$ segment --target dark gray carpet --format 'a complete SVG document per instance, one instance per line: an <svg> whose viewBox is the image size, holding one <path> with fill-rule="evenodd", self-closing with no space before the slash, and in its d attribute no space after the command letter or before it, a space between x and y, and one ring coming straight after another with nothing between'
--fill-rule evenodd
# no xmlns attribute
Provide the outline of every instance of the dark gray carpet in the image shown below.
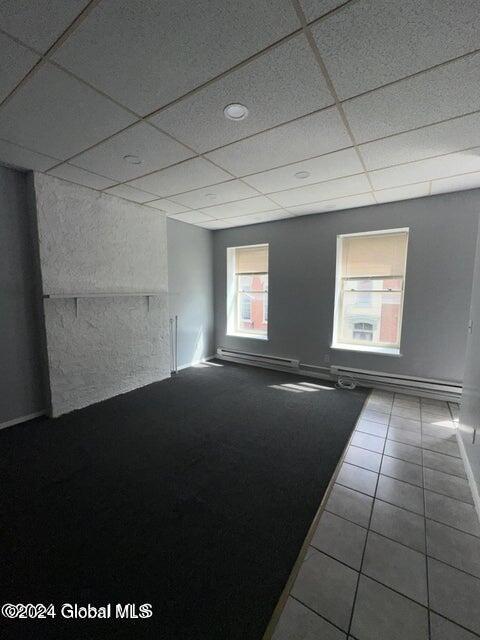
<svg viewBox="0 0 480 640"><path fill-rule="evenodd" d="M54 603L58 610L56 619L9 622L0 617L1 639L51 639L260 640L365 399L364 389L351 392L332 389L299 392L271 386L316 380L240 365L217 363L223 365L188 369L172 378L53 420L40 419L0 431L1 517L0 549L2 602ZM152 603L154 614L149 620L63 620L58 613L61 603L85 603Z"/></svg>

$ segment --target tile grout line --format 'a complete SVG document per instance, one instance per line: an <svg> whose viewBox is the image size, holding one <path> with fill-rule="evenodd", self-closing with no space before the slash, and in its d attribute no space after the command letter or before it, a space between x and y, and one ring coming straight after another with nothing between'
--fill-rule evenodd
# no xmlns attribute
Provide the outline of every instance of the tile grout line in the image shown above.
<svg viewBox="0 0 480 640"><path fill-rule="evenodd" d="M480 578L448 563L429 555L427 550L426 535L426 521L430 518L427 518L425 512L422 517L425 525L425 561L427 565L426 567L427 593L427 606L410 597L375 578L372 578L366 574L362 573L362 569L368 540L368 535L370 531L381 537L395 542L408 549L414 549L403 543L393 539L381 533L374 532L371 528L371 521L376 498L355 489L349 487L347 488L367 496L372 500L372 506L369 519L368 527L366 528L351 520L346 517L338 515L326 509L323 510L346 522L352 523L366 531L366 538L365 545L363 549L362 558L358 575L357 585L354 598L352 605L352 610L349 628L348 631L350 631L353 618L360 577L360 575L364 575L375 582L394 592L427 610L427 619L429 627L429 635L430 633L430 613L431 613L429 596L428 577L428 558L431 557L436 561L455 570L475 579L479 580ZM341 468L346 462L344 458L346 453L351 445L351 440L357 429L357 425L361 420L365 410L367 410L368 401L366 401L362 410L358 418L355 426L343 455L338 464L335 475L337 476ZM317 616L325 620L330 624L339 629L345 634L345 629L341 629L334 623L333 623L327 618L310 607L294 596L290 594L289 595L303 606L304 606ZM317 551L345 566L352 570L356 570L351 566L320 549L311 543L313 541L309 540L309 545ZM469 629L455 621L440 613L437 614L448 620L459 627L471 633L477 637L480 637ZM459 531L465 535L479 539L475 535L455 529L443 523L439 523L444 526ZM377 475L377 479L375 492L375 496L378 488L378 482L381 474L381 465ZM423 487L424 509L425 511L425 487ZM389 420L390 421L393 414L390 411ZM382 454L382 462L385 455L384 451ZM421 466L423 473L423 464L415 466ZM384 438L384 444L387 440L387 437ZM397 507L399 508L408 511L402 507ZM379 452L370 452L374 454ZM418 516L419 514L411 512ZM405 481L399 480L401 482ZM335 482L339 484L341 483ZM393 403L392 408L393 410Z"/></svg>
<svg viewBox="0 0 480 640"><path fill-rule="evenodd" d="M422 476L423 488L422 486L423 499L424 517L423 515L424 527L425 560L425 572L427 596L427 610L428 638L431 639L431 620L430 597L429 572L428 549L427 524L427 507L425 483L425 470L423 452L423 447L422 449ZM422 403L420 403L420 421L422 430L421 435L421 441L423 445L423 412Z"/></svg>
<svg viewBox="0 0 480 640"><path fill-rule="evenodd" d="M347 632L347 637L350 635L355 611L356 603L360 581L366 550L369 539L369 535L375 503L375 497L377 492L380 475L381 463L383 459L383 454L387 439L385 436L382 452L382 458L376 480L375 491L372 501L369 517L366 536L358 572L357 582L355 590ZM366 404L367 404L373 392L371 392ZM391 416L391 411L389 415L389 421ZM392 409L393 407L393 401L392 403ZM387 433L388 435L388 428Z"/></svg>
<svg viewBox="0 0 480 640"><path fill-rule="evenodd" d="M473 633L475 636L480 637L474 632L444 615L440 613L419 601L383 582L379 579L362 572L365 577L423 608L427 610L427 615L431 611L445 618L454 624ZM345 567L351 570L358 572L352 566L322 550L313 545L309 545L318 552L324 555ZM342 629L329 619L320 613L316 611L297 597L290 595L291 597L314 613L345 633L345 630ZM478 577L462 570L441 560L439 560L432 556L428 556L440 563L454 569L468 576L478 580ZM405 548L415 551L420 554L425 555L421 552L384 535L372 530L375 535L399 544ZM352 522L347 520L347 522Z"/></svg>
<svg viewBox="0 0 480 640"><path fill-rule="evenodd" d="M263 636L261 640L271 640L281 615L284 609L289 596L291 598L291 590L294 584L304 560L314 534L322 516L326 509L326 505L329 499L354 434L356 426L361 417L365 404L372 394L372 390L370 390L364 401L361 411L358 415L350 435L341 454L328 485L323 496L318 509L305 537L304 541L291 572L270 619Z"/></svg>

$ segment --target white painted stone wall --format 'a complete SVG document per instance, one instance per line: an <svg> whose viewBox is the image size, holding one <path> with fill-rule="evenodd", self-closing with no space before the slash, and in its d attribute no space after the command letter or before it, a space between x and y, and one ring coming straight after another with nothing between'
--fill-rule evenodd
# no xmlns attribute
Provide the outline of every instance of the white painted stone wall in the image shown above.
<svg viewBox="0 0 480 640"><path fill-rule="evenodd" d="M45 299L44 306L51 396L51 414L57 416L170 376L170 361L168 311L168 281L166 223L164 215L154 210L150 211L139 205L49 176L36 173L33 178L36 203L43 294L67 294L155 292L149 303L145 296L79 297L77 314L74 299Z"/></svg>

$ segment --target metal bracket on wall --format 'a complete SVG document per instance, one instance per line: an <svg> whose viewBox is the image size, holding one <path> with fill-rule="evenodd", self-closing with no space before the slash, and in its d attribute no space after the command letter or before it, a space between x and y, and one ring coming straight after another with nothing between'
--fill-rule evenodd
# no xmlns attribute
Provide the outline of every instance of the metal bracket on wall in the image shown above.
<svg viewBox="0 0 480 640"><path fill-rule="evenodd" d="M75 309L75 317L78 318L79 310L79 298L83 298L128 297L141 297L145 296L147 298L148 312L150 311L150 298L156 296L162 295L164 292L93 292L91 293L58 293L44 294L42 299L74 299Z"/></svg>
<svg viewBox="0 0 480 640"><path fill-rule="evenodd" d="M170 334L171 356L171 373L178 373L177 352L178 330L178 317L176 314L175 317L169 319L170 327Z"/></svg>

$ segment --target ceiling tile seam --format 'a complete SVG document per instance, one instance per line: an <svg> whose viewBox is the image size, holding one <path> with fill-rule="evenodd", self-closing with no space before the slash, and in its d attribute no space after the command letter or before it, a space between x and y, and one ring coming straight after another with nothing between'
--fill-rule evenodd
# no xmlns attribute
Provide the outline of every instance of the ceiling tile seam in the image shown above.
<svg viewBox="0 0 480 640"><path fill-rule="evenodd" d="M302 26L299 28L264 48L228 69L195 88L168 103L145 115L144 118L149 118L157 115L168 108L189 97L195 93L200 91L211 84L227 76L270 51L301 34L304 30ZM346 0L346 2L340 6L333 9L312 21L310 24L315 25L350 4L357 0Z"/></svg>
<svg viewBox="0 0 480 640"><path fill-rule="evenodd" d="M127 185L131 182L140 178L146 177L158 172L181 164L193 159L198 158L203 159L226 172L234 178L240 180L244 177L257 174L257 172L243 176L238 176L230 171L225 167L209 158L205 156L209 154L235 144L280 127L302 119L325 110L330 109L336 105L332 104L314 111L262 130L221 146L201 152L197 150L153 123L148 122L149 125L179 144L185 147L196 155L159 169L155 169L138 177L130 178L128 180L117 182L118 185L123 184ZM61 162L74 164L74 159L80 155L102 144L116 135L139 123L135 122L101 141ZM328 152L317 156L313 156L312 158L320 157L333 152ZM181 193L187 193L196 189L192 189ZM351 147L345 147L337 151L339 151ZM276 169L281 167L272 167ZM282 166L290 166L288 165L279 165Z"/></svg>
<svg viewBox="0 0 480 640"><path fill-rule="evenodd" d="M183 141L174 137L166 131L146 120L147 116L143 117L132 112L139 120L118 131L86 148L74 155L62 161L62 163L69 162L84 153L102 144L112 138L116 135L136 125L140 121L144 121L148 124L153 127L179 144L181 144L195 154L193 157L202 157L208 161L210 160L204 155L226 148L244 140L254 137L261 134L302 119L330 108L335 105L328 105L328 106L319 108L319 109L286 121L262 130L221 146L212 148L201 153ZM413 131L418 131L425 128L453 120L470 115L472 115L480 112L480 109L454 116L409 129L404 130L378 138L376 138L359 143L358 146L390 138ZM387 85L383 85L383 86L345 100L340 103L342 105L360 96L377 91ZM117 184L126 184L131 181L137 179L136 177L131 179L117 182ZM249 174L245 174L245 176L234 176L237 177L244 177L254 175L262 172L256 172ZM142 177L150 175L161 169L156 169L151 172L142 175ZM183 160L168 166L165 169L176 165L187 160ZM310 158L322 157L320 156L328 154L321 154L318 156L313 156ZM394 82L398 82L407 78L403 78ZM216 165L225 170L227 170L220 165ZM349 0L349 3L357 0ZM118 103L118 106L125 107ZM279 167L272 167L272 169L277 168L281 168ZM287 165L279 165L282 166L289 166Z"/></svg>
<svg viewBox="0 0 480 640"><path fill-rule="evenodd" d="M196 212L197 213L201 213L206 216L210 218L210 220L204 222L216 221L218 219L208 214L207 214L197 210L193 210L195 211L180 212L175 214L165 214L170 218L174 219L177 217L186 213ZM196 223L188 223L191 224L198 224Z"/></svg>
<svg viewBox="0 0 480 640"><path fill-rule="evenodd" d="M141 116L141 115L126 107L122 104L116 101L107 94L97 89L95 86L91 85L69 71L57 63L53 61L48 61L52 64L61 69L65 72L69 74L73 77L78 81L82 82L88 86L93 90L98 92L106 98L114 102L118 106L129 111L133 115L139 120L133 123L102 140L70 157L62 161L62 163L67 162L86 152L99 145L125 130L135 125L140 121L145 121L151 126L152 126L165 135L169 137L176 142L181 145L182 145L188 149L193 153L197 155L193 157L202 157L209 162L209 159L204 157L204 154L219 150L234 144L243 140L248 139L257 135L264 132L269 131L289 123L296 121L313 114L318 113L324 110L332 107L334 105L329 105L327 106L303 115L281 123L260 131L256 133L250 135L233 142L203 152L199 153L195 148L191 147L183 141L173 136L159 127L148 121L146 119L152 115ZM302 28L291 34L283 39L284 40L278 41L281 43L287 39L288 39L294 35L298 35L299 32L302 31ZM339 101L338 96L335 92L335 98L338 100L339 104L342 104L357 97L359 96L356 96L343 101ZM349 1L336 9L341 9L352 2L357 0L349 0ZM120 182L116 181L117 184L126 184L132 180L137 179L135 178L129 180ZM312 41L311 38L311 34L305 34L310 45ZM383 85L375 89L374 89L364 93L369 93L389 85ZM327 14L312 22L317 22L323 18L327 15L330 15L331 12ZM256 54L254 54L254 57L261 56L265 50ZM273 44L266 48L270 49L278 45L278 43ZM158 169L144 175L149 175L161 169ZM408 75L407 77L401 79L392 83L399 82L409 77ZM473 54L471 53L469 54L465 54L459 57L464 57ZM230 70L223 73L223 75L228 75L230 72ZM451 61L448 61L436 66L441 66ZM432 126L432 124L438 124L436 123L431 123L423 126ZM393 135L401 135L399 134L392 134L384 137L390 137ZM417 75L424 72L424 71L421 71L416 74L412 75ZM177 101L182 100L184 96L177 99ZM175 163L172 165L167 166L174 166L180 163ZM215 78L208 82L215 82ZM204 85L199 86L198 90L202 88ZM216 165L221 168L225 170L221 165ZM315 43L315 48L318 52L318 49ZM436 67L430 67L427 71ZM335 91L334 87L330 80L331 85ZM423 128L424 127L419 127L415 129ZM164 108L163 106L158 112ZM362 161L364 159L359 160L364 164ZM291 1L295 3L295 0ZM30 75L28 73L26 77ZM332 91L331 87L329 91ZM365 169L366 173L367 171L366 167ZM254 173L249 175L255 175ZM325 66L325 71L327 71L326 68ZM454 116L457 117L462 117L460 116ZM379 140L384 138L379 138ZM55 166L51 168L56 168ZM138 177L144 177L142 174L142 176ZM243 63L239 63L240 65ZM363 95L365 94L358 94ZM165 167L163 168L169 168ZM368 180L368 174L367 177Z"/></svg>
<svg viewBox="0 0 480 640"><path fill-rule="evenodd" d="M179 97L170 103L166 104L152 112L145 115L141 115L128 107L117 101L108 94L98 88L94 85L85 80L54 60L48 59L40 53L41 59L37 64L43 61L53 65L75 79L114 103L131 114L139 120L67 158L62 162L69 162L78 156L96 147L112 138L117 134L141 121L145 122L176 142L186 147L197 156L201 155L196 149L149 121L152 116L156 115L165 109L187 98L194 93L232 73L239 68L246 65L254 59L261 56L271 49L298 35L302 34L302 28L300 28L239 63L233 67ZM333 106L333 102L332 104L305 115L310 115L316 112ZM218 148L214 148L201 153L210 153ZM286 124L291 121L284 121L278 125ZM261 133L270 129L267 129L256 132ZM250 137L257 134L252 134L246 137ZM0 102L0 108L4 104ZM293 120L303 117L299 116ZM117 184L122 184L125 182L121 182ZM5 33L10 37L9 33ZM245 138L241 138L237 142ZM22 79L19 84L24 80ZM8 95L5 102L9 97Z"/></svg>
<svg viewBox="0 0 480 640"><path fill-rule="evenodd" d="M466 53L436 64L413 73L391 81L347 98L344 98L341 102L343 104L376 92L380 90L428 73L437 69L454 63L473 56L480 52L480 48L478 48Z"/></svg>
<svg viewBox="0 0 480 640"><path fill-rule="evenodd" d="M149 122L145 123L169 137L174 141L184 146L196 155L159 169L155 169L139 176L123 181L115 180L115 186L122 185L147 176L162 170L179 165L195 158L200 157L214 164L210 159L205 157L205 155L232 145L265 132L269 131L284 125L320 112L332 106L327 106L305 115L301 116L264 130L219 147L200 153L183 142L175 138L163 130ZM394 133L362 142L357 144L360 146L396 137L408 133L417 131L472 115L480 113L480 109L443 119L435 122ZM70 164L79 168L84 168L75 164L74 159L88 151L100 145L119 134L137 125L143 119L139 116L139 120L117 131L110 136L96 143L65 160L53 158L59 162L48 170L50 171L64 164ZM277 169L299 164L306 161L326 156L346 149L355 148L351 145L337 150L305 158L294 163L290 163L269 168L264 170L238 176L232 173L230 174L237 179L246 178ZM1 140L41 155L46 155L5 139ZM219 164L214 165L225 171L229 171ZM184 193L188 193L194 190L189 190L178 194L170 194L173 195L180 195Z"/></svg>
<svg viewBox="0 0 480 640"><path fill-rule="evenodd" d="M30 47L27 47L44 58L46 58L60 46L87 16L101 0L91 0L91 1L65 30L53 45L43 54ZM229 74L237 68L246 64L256 57L260 57L267 51L277 46L287 40L294 37L304 30L303 25L302 27L289 34L280 40L272 44L248 58L222 73L191 91L201 90L206 85L216 81L218 79ZM114 102L120 107L129 111L140 120L144 120L156 113L158 113L169 105L165 105L150 114L143 116L135 112L124 105L114 100L112 97L88 83L81 78L75 75L57 63L51 60L48 61L53 64L67 73L68 73L78 81L85 83L93 90L97 91L106 98ZM406 76L390 83L385 84L356 96L352 96L343 102L346 102L367 93L370 93L384 87L409 78L413 76L430 70L457 60L464 57L475 54L479 49L473 51L455 58L418 72L409 76ZM344 4L323 15L309 23L307 23L302 11L300 10L303 17L303 24L307 26L313 25L318 23L332 14L343 9L356 0L348 0ZM116 133L84 150L78 153L83 153L93 147L109 139L120 132L116 132ZM68 162L79 154L76 154L62 161L64 162ZM188 146L180 140L173 138L176 142L185 146ZM35 65L27 74L24 79L30 76L30 72L38 65ZM185 94L184 96L180 96L176 101L179 101L190 94ZM19 43L25 46L28 46L17 38L16 39ZM11 38L15 39L7 32L0 30ZM196 149L189 147L192 152L197 153ZM275 126L281 126L281 124L286 124L291 121L287 121ZM162 130L162 133L169 135L168 133ZM292 0L294 4L295 6L295 0ZM295 7L298 16L298 13L296 6ZM22 78L19 84L23 82ZM0 103L0 107L4 104ZM130 127L137 123L133 123ZM219 149L224 147L218 147L217 149ZM300 116L298 119L305 116ZM210 152L216 149L207 151ZM6 101L9 97L7 95ZM15 89L12 91L16 91L16 87ZM233 142L228 144L234 144ZM317 111L323 110L321 109ZM258 134L251 134L254 135ZM249 137L253 136L246 136Z"/></svg>
<svg viewBox="0 0 480 640"><path fill-rule="evenodd" d="M225 148L250 139L258 135L270 132L283 126L288 125L308 117L315 115L332 108L335 107L335 103L332 97L332 103L313 110L303 114L276 124L232 141L217 147L210 148L198 153L205 154L213 153L214 152L225 149Z"/></svg>
<svg viewBox="0 0 480 640"><path fill-rule="evenodd" d="M276 189L273 191L261 191L243 179L246 178L268 172L273 171L277 168L285 168L301 164L308 160L303 160L291 164L252 174L246 176L238 177L232 175L231 179L177 193L170 193L165 196L158 196L154 199L167 199L178 196L185 195L209 187L213 187L222 184L226 184L230 182L239 181L251 188L257 191L258 194L268 198L275 202L270 196L277 193L282 193L305 187L310 187L364 174L364 172L356 172L349 174L337 176L312 183L290 187L283 189ZM470 150L480 148L480 144L469 147L446 152L404 162L395 163L372 169L367 169L371 174L386 169L395 168L452 155L463 153ZM226 201L221 204L230 204L230 203L249 199L255 195L250 197ZM311 159L333 155L339 151L335 151L315 156ZM128 181L113 186L123 185L129 186ZM190 158L172 166L176 166L192 159ZM99 174L94 174L104 178L111 179ZM372 185L372 192L377 190ZM226 171L219 165L212 163L219 167ZM198 210L198 208L191 208L191 210ZM344 149L353 149L353 146ZM152 193L148 191L143 191L146 193ZM108 187L103 190L105 190L113 187ZM53 169L51 167L47 172ZM138 179L134 178L129 181ZM220 205L211 205L214 206L222 206ZM151 172L156 174L156 171ZM281 208L283 206L277 205Z"/></svg>
<svg viewBox="0 0 480 640"><path fill-rule="evenodd" d="M339 152L369 144L401 136L407 133L419 131L438 125L480 113L480 109L474 111L430 123L378 138L355 144L345 147L313 156L309 156L291 163L280 165L254 172L240 175L234 174L220 164L213 161L205 156L215 151L232 145L244 140L287 124L306 117L312 114L306 114L292 120L270 128L242 139L214 149L200 153L196 156L206 160L230 174L233 179L240 180L279 169L301 164L308 161L313 160L335 154ZM448 152L415 160L384 166L374 169L365 169L368 171L373 171L418 161L464 151L474 148L480 145L475 146ZM183 163L194 158L189 158L164 168L166 169ZM152 171L139 177L149 176L158 171L157 169ZM184 192L170 195L182 195L197 189L191 189ZM311 113L316 113L332 107L332 106L320 109ZM119 184L126 184L138 178L133 178ZM159 131L165 132L158 127Z"/></svg>
<svg viewBox="0 0 480 640"><path fill-rule="evenodd" d="M343 147L334 151L329 151L322 154L307 157L294 162L276 166L271 168L246 174L239 175L231 174L233 176L231 181L245 179L266 173L272 172L276 170L302 164L309 161L329 156L350 149L354 149L353 145L347 147ZM419 126L386 136L361 143L357 146L361 146L401 136L408 133L417 131L462 118L480 113L480 110L476 110L468 113L448 118L426 125ZM450 151L409 161L391 164L378 167L374 169L367 169L371 172L386 168L390 168L403 165L452 154L456 153L460 153L477 147L478 145L474 146ZM228 171L221 165L213 162L209 159L204 157L209 151L199 155L196 157L202 157L206 160L211 162L223 170ZM169 194L167 197L182 195L198 190L197 188L173 194ZM183 163L194 158L189 158L164 168L166 169ZM160 170L153 170L152 172L144 174L139 177L146 177ZM138 178L132 178L119 184L126 184L137 179ZM346 176L337 176L337 178L342 177L348 177ZM262 192L264 196L268 194ZM234 143L229 143L229 145ZM352 175L356 174L348 174ZM291 187L295 188L299 187Z"/></svg>
<svg viewBox="0 0 480 640"><path fill-rule="evenodd" d="M395 163L372 169L368 169L370 173L374 173L388 169L401 167L425 161L463 153L466 151L470 151L476 149L480 149L480 145L476 144L476 145L469 147L441 153L416 159L403 162Z"/></svg>
<svg viewBox="0 0 480 640"><path fill-rule="evenodd" d="M35 150L20 144L16 142L13 142L9 140L4 138L0 138L0 142L4 142L11 145L32 153L37 154L44 157L49 159L54 160L62 164L64 164L64 162L55 157L49 155Z"/></svg>
<svg viewBox="0 0 480 640"><path fill-rule="evenodd" d="M302 8L300 4L299 0L290 0L298 16L320 70L335 101L336 106L340 116L357 154L359 160L364 170L365 175L373 192L373 184L371 180L363 157L358 148L355 137L348 121L337 92L321 54L309 27L307 26L307 22Z"/></svg>
<svg viewBox="0 0 480 640"><path fill-rule="evenodd" d="M472 171L466 172L428 179L424 179L420 181L403 183L401 184L387 187L383 187L380 189L374 189L378 193L385 191L393 190L405 187L421 185L426 185L430 182L434 183L440 181L449 179L454 178L479 174L480 178L480 170L476 170ZM471 187L474 188L480 188L480 187ZM456 193L454 192L448 192L451 193Z"/></svg>
<svg viewBox="0 0 480 640"><path fill-rule="evenodd" d="M50 172L59 167L63 166L72 167L79 170L89 174L90 175L98 177L103 178L112 182L116 182L112 178L96 172L93 172L83 167L78 167L69 163L63 162L63 163L56 165L45 170L40 172L48 175L54 175L50 173ZM58 177L57 175L53 177ZM114 185L110 185L113 187ZM112 187L107 187L110 188Z"/></svg>
<svg viewBox="0 0 480 640"><path fill-rule="evenodd" d="M44 174L59 180L94 191L100 194L121 199L121 200L138 206L142 206L147 203L140 203L115 194L106 192L104 189L100 189L93 187L80 183L68 178L55 176L44 172L35 170L34 172ZM156 209L149 207L150 211L154 211ZM162 212L157 209L158 214ZM116 185L111 186L106 189L111 188Z"/></svg>
<svg viewBox="0 0 480 640"><path fill-rule="evenodd" d="M316 199L307 202L303 202L297 205L293 204L289 206L287 210L290 212L297 207L302 207L317 204L345 199L362 195L372 195L371 189L367 191L360 191L346 195L342 196L337 196L332 198Z"/></svg>
<svg viewBox="0 0 480 640"><path fill-rule="evenodd" d="M240 214L237 216L229 216L221 218L214 218L212 219L216 221L219 220L231 220L236 217L239 218L249 217L257 215L268 214L270 214L279 209L279 207L274 208L276 209L272 209L264 211L260 211L244 214ZM286 214L291 217L292 215L289 211L285 211ZM180 215L182 214L178 214L176 215ZM208 215L210 214L206 214L204 215Z"/></svg>
<svg viewBox="0 0 480 640"><path fill-rule="evenodd" d="M197 87L194 91L200 90L205 84L209 84L224 76L228 75L232 70L234 70L240 66L243 66L243 64L248 64L249 61L254 58L259 57L269 50L280 44L285 41L299 34L303 30L302 26L301 28L284 37L284 38L269 46L247 59L216 77ZM63 40L66 39L81 21L79 18L83 15L85 18L87 10L91 11L98 3L101 0L93 0L84 9L64 32L54 44L50 48L43 56L45 59L49 53L50 53L63 43ZM311 24L315 24L323 19L324 19L330 15L335 11L344 9L347 5L356 0L350 0L339 7L328 13L307 24L305 18L305 25L308 26ZM84 81L82 79L75 76L61 66L56 63L52 61L48 61L51 63L60 68L74 77L79 81L83 82L92 88L93 90L98 91L105 97L115 102L110 96L100 91L95 87L93 85L89 85ZM442 66L463 57L466 57L475 53L480 50L475 50L475 51L468 53L453 59L449 61L444 62L429 68L416 73L411 75L417 75L425 72L437 66ZM115 133L101 141L92 146L96 146L109 139L118 133L133 126L139 122L135 122L123 129ZM390 84L395 84L393 83L399 82L406 79L412 76L407 76L386 85L382 85L375 89L370 90L364 93L370 93ZM153 114L149 114L145 116L138 114L131 110L129 110L132 114L139 119L139 121L145 120ZM197 154L198 152L181 141L174 138L170 136L178 143L190 149L193 153ZM73 156L62 161L60 164L68 163L72 159L89 149L86 149ZM286 124L291 121L288 121L271 128L275 128L284 124ZM24 78L24 79L29 77L32 70L30 70ZM125 109L129 109L123 105L119 103L115 103ZM117 184L125 184L130 181L126 181L124 182L117 182ZM358 96L351 97L344 101L346 102ZM159 130L166 135L170 135L168 133L160 129ZM159 110L151 113L157 113L162 109L167 107L165 106ZM307 116L301 116L299 117L292 120L300 119ZM227 144L220 147L217 148L219 149L230 145ZM180 101L184 96L177 98L177 101ZM263 132L259 132L251 136L247 136L248 138ZM428 124L423 126L430 126L435 123ZM319 111L330 107L325 107L317 111ZM8 37L13 37L9 34L7 33ZM200 153L198 157L203 157ZM217 164L221 168L225 170L224 168ZM393 135L400 135L398 134L390 134ZM18 41L22 44L24 42ZM22 80L19 84L20 84L24 81ZM236 144L234 142L229 144ZM208 158L203 158L206 159L208 162ZM364 95L363 93L358 95ZM153 123L147 123L151 125ZM420 127L416 129L424 128ZM390 135L385 137L391 137ZM173 164L168 166L174 166ZM144 175L150 175L149 173ZM248 174L251 175L256 175L254 174ZM157 194L151 194L154 195L159 195ZM291 0L294 2L296 0ZM60 44L60 39L62 41ZM36 52L33 48L32 50ZM42 61L40 59L39 63ZM208 153L212 152L210 150ZM101 175L100 173L96 175ZM143 177L142 175L138 177ZM36 68L36 65L33 67ZM65 32L69 31L69 33ZM383 138L379 138L379 140ZM52 169L56 167L52 167ZM303 11L302 14L303 16ZM8 95L7 98L8 100ZM305 114L308 115L310 114ZM457 116L460 117L462 116ZM164 167L167 168L169 167Z"/></svg>
<svg viewBox="0 0 480 640"><path fill-rule="evenodd" d="M43 53L39 50L33 47L29 44L20 39L16 36L10 33L5 30L0 26L0 33L17 44L33 53L40 58L43 57Z"/></svg>
<svg viewBox="0 0 480 640"><path fill-rule="evenodd" d="M392 133L381 137L371 139L358 143L358 146L364 146L369 144L386 140L393 138L398 137L405 134L423 130L432 127L464 118L473 115L480 114L480 109L479 109L468 112L459 115L451 116L444 119L433 122L408 129L403 130L399 132Z"/></svg>
<svg viewBox="0 0 480 640"><path fill-rule="evenodd" d="M272 193L287 191L298 188L302 185L265 193L257 189L242 179L268 172L269 171L273 171L278 168L284 168L300 164L306 161L335 154L339 151L354 148L353 146L331 152L329 152L293 163L254 173L239 177L233 174L219 165L204 157L202 153L196 157L200 157L228 173L232 176L230 180L219 182L212 185L206 185L200 189L210 186L214 186L238 180L249 187L255 189L259 194L267 197ZM426 160L433 159L457 153L461 153L473 149L478 148L478 144L474 146L465 148L459 150L451 151L405 162L391 164L368 170L372 172L379 171L383 169L398 167ZM139 189L146 193L156 197L149 202L161 199L167 199L173 196L183 195L198 190L200 188L196 188L177 193L170 193L165 196L160 196L147 190ZM96 175L105 179L114 180L114 179L99 173L90 171L66 161L62 161L56 165L43 172L48 173L60 166L67 164L70 164L93 175ZM123 182L116 182L116 184L111 186L119 186L121 185L130 186L129 183L138 179L163 170L164 169L157 169L150 172ZM321 180L315 183L311 183L303 186L311 186L338 179L345 177L350 177L355 175L359 175L359 173L355 173L344 176L338 176L325 180ZM440 124L445 121L435 123L397 134L386 137L388 138L395 137L411 131L415 131L421 129ZM194 158L188 158L163 168L165 169L182 164ZM134 123L122 129L119 133L128 129L138 123ZM465 116L456 116L451 119L457 119ZM113 187L107 187L99 191L104 191ZM384 137L371 142L374 142L385 139ZM223 204L226 204L235 201L228 201ZM190 208L192 211L198 209ZM472 112L473 114L478 112Z"/></svg>
<svg viewBox="0 0 480 640"><path fill-rule="evenodd" d="M305 21L307 26L315 26L327 18L329 18L334 14L342 12L346 7L353 4L357 2L364 1L362 0L345 0L342 4L337 6L318 17L308 22L305 15Z"/></svg>
<svg viewBox="0 0 480 640"><path fill-rule="evenodd" d="M177 206L181 206L188 210L184 212L179 212L181 213L185 213L193 211L195 211L195 209L194 209L189 206L185 205L180 205L169 198L156 197L154 200L144 202L145 205L150 204L161 201L161 200L166 201L173 205Z"/></svg>
<svg viewBox="0 0 480 640"><path fill-rule="evenodd" d="M13 39L35 53L41 57L23 77L12 90L0 103L0 109L14 96L19 89L37 70L45 64L49 55L57 49L77 28L101 0L90 0L84 8L64 30L51 46L43 53L27 45L17 38L13 38L9 33L2 30L2 33Z"/></svg>

